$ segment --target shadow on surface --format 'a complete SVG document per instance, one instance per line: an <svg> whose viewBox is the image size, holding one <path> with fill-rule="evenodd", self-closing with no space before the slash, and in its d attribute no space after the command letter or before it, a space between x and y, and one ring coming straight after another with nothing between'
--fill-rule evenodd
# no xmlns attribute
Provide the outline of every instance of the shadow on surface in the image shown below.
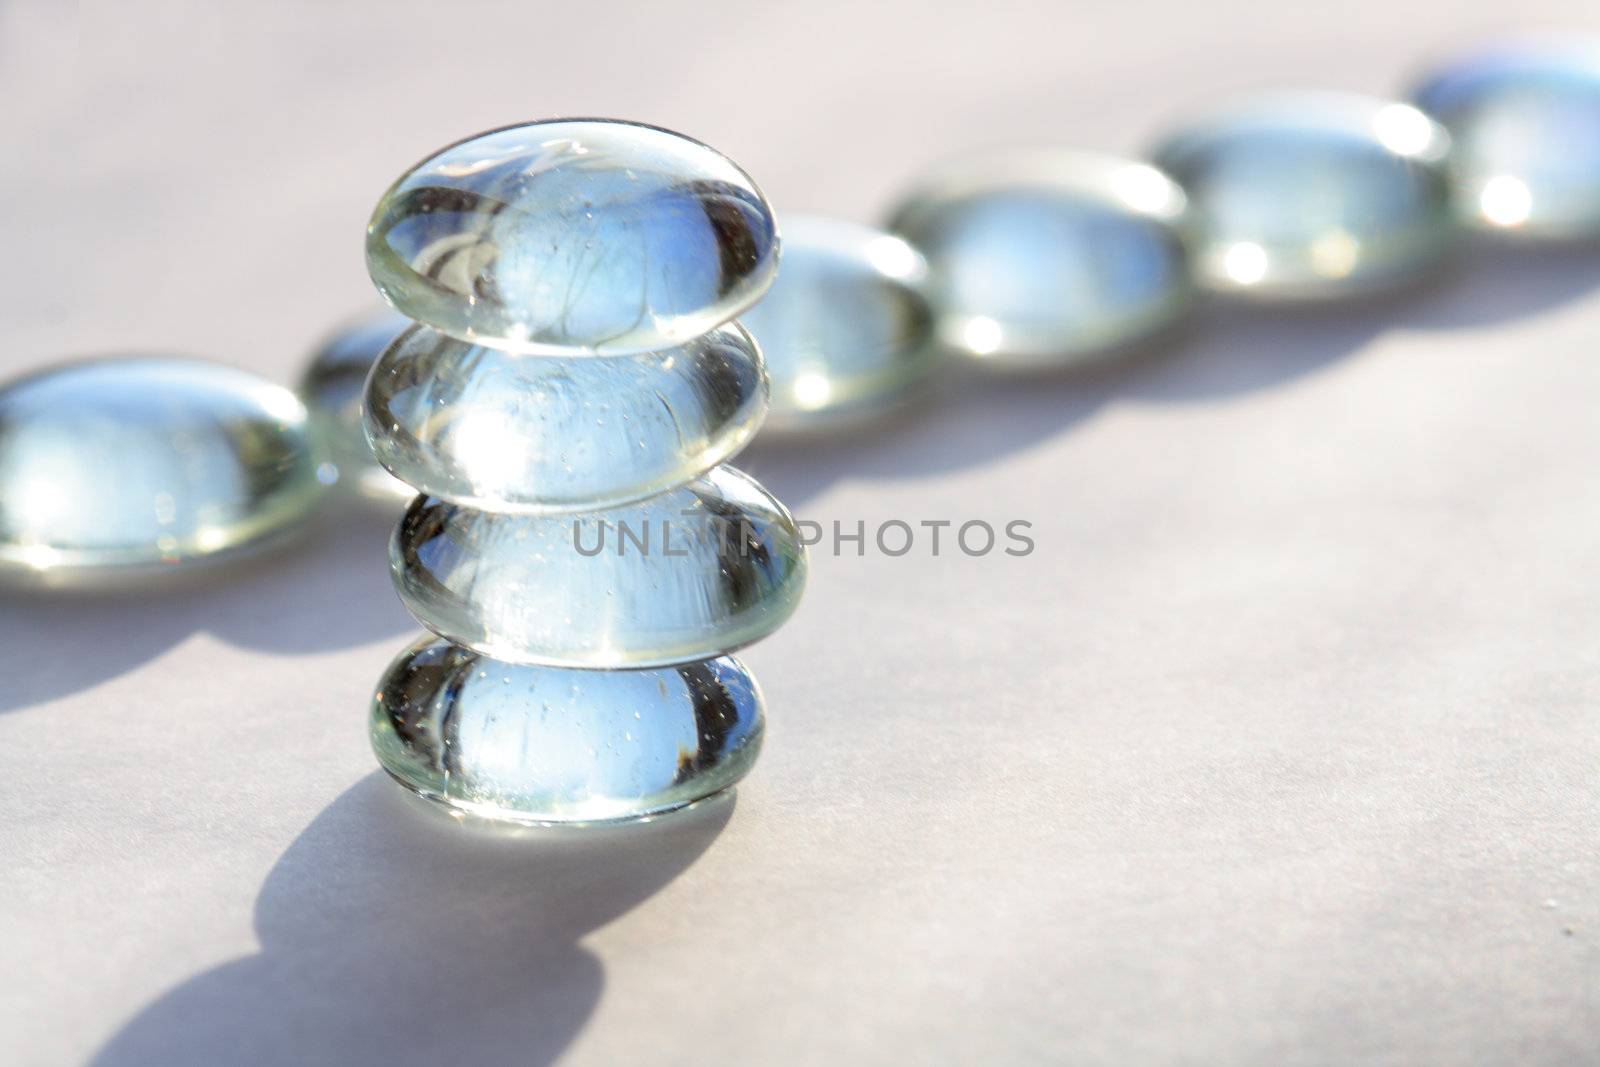
<svg viewBox="0 0 1600 1067"><path fill-rule="evenodd" d="M1368 345L1386 329L1463 330L1516 320L1551 310L1600 288L1600 251L1593 246L1509 247L1485 243L1465 247L1451 271L1424 286L1390 295L1337 304L1283 307L1216 301L1201 305L1189 327L1144 356L1054 375L996 376L958 362L943 384L921 407L881 426L835 437L760 437L736 462L792 507L801 508L846 475L867 480L912 479L990 464L1009 453L1035 446L1073 428L1108 403L1121 399L1149 403L1201 403L1280 386L1314 373Z"/></svg>
<svg viewBox="0 0 1600 1067"><path fill-rule="evenodd" d="M0 691L0 711L19 709L59 698L124 674L198 632L209 632L234 645L285 655L331 651L411 632L416 628L394 594L388 571L386 544L397 514L343 500L331 501L304 536L258 557L148 581L138 587L106 592L82 590L0 590L0 644L9 666Z"/></svg>
<svg viewBox="0 0 1600 1067"><path fill-rule="evenodd" d="M1506 245L1485 242L1466 250L1456 283L1435 293L1398 318L1396 325L1413 329L1440 330L1473 329L1524 318L1555 309L1600 288L1600 243Z"/></svg>
<svg viewBox="0 0 1600 1067"><path fill-rule="evenodd" d="M649 824L574 830L507 830L454 822L375 772L341 795L296 840L270 872L256 903L255 924L262 951L201 974L161 997L122 1028L94 1058L95 1067L242 1063L354 1067L359 1064L428 1065L455 1063L469 1043L476 1063L547 1064L568 1046L598 1003L604 982L601 964L578 940L648 899L694 862L720 833L734 809L731 791Z"/></svg>

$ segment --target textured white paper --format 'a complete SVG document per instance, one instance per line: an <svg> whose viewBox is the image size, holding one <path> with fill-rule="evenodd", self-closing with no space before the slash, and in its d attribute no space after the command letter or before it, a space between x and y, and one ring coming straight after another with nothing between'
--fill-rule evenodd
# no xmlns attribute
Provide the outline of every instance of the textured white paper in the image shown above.
<svg viewBox="0 0 1600 1067"><path fill-rule="evenodd" d="M145 596L0 599L0 1061L13 1065L650 1063L1580 1064L1600 1057L1600 253L1465 255L1457 278L1404 301L1314 313L1215 311L1167 358L1070 381L956 383L922 416L860 439L757 449L743 463L807 519L1032 521L1032 556L816 556L807 601L791 626L747 654L770 702L768 749L733 803L624 833L483 840L428 816L375 773L363 722L371 686L413 631L384 570L387 516L333 511L291 552ZM22 372L71 355L145 350L212 355L288 381L326 328L375 302L361 263L362 225L386 183L431 149L485 127L548 115L617 115L680 128L733 154L780 207L872 220L923 164L988 143L1049 142L1133 152L1186 112L1260 86L1303 85L1392 93L1427 56L1515 24L1594 23L1593 2L1049 5L902 3L195 3L13 4L0 17L3 372Z"/></svg>

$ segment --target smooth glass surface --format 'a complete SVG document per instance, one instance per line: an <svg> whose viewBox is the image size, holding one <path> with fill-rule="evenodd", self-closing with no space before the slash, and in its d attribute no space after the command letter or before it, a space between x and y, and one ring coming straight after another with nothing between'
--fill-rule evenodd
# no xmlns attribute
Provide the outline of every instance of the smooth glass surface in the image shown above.
<svg viewBox="0 0 1600 1067"><path fill-rule="evenodd" d="M382 766L400 783L425 797L474 816L525 823L605 822L653 815L687 805L731 786L748 772L759 752L764 727L762 699L752 678L737 660L725 657L677 666L642 670L588 671L503 663L432 637L413 644L392 664L380 682L371 710L371 742Z"/></svg>
<svg viewBox="0 0 1600 1067"><path fill-rule="evenodd" d="M362 416L362 400L369 372L381 353L412 321L388 310L365 317L334 334L317 350L299 382L298 391L308 410L320 457L332 466L332 478L342 485L378 500L410 500L416 490L395 478L379 465L368 446Z"/></svg>
<svg viewBox="0 0 1600 1067"><path fill-rule="evenodd" d="M1477 226L1538 238L1561 239L1600 237L1600 44L1568 42L1507 46L1467 56L1432 73L1412 93L1416 103L1448 128L1455 142L1451 161L1458 213Z"/></svg>
<svg viewBox="0 0 1600 1067"><path fill-rule="evenodd" d="M73 363L0 387L0 576L55 581L87 580L210 558L257 543L297 525L310 514L322 494L304 408L291 391L238 369L194 360L141 358Z"/></svg>
<svg viewBox="0 0 1600 1067"><path fill-rule="evenodd" d="M1189 308L1193 296L1181 226L1185 210L1184 192L1159 171L1143 163L1063 151L1036 151L983 157L948 164L930 175L893 210L889 226L927 256L930 272L929 294L938 315L938 332L946 345L993 364L1025 368L1073 365L1116 353L1168 327Z"/></svg>
<svg viewBox="0 0 1600 1067"><path fill-rule="evenodd" d="M691 480L738 451L758 429L766 406L767 385L757 347L737 324L727 324L674 350L635 356L544 357L509 354L463 342L421 325L406 331L372 369L366 392L367 434L378 460L399 479L434 497L493 511L557 511L608 506L636 500Z"/></svg>
<svg viewBox="0 0 1600 1067"><path fill-rule="evenodd" d="M480 511L422 495L406 511L391 541L390 564L401 599L424 626L448 639L505 661L593 668L649 666L695 661L730 651L767 635L784 622L798 606L806 575L806 556L792 517L749 476L723 466L684 486L625 507L567 516L498 514Z"/></svg>
<svg viewBox="0 0 1600 1067"><path fill-rule="evenodd" d="M445 148L408 171L380 200L368 228L367 260L372 279L399 312L464 340L510 351L625 354L672 348L735 316L763 294L777 270L778 236L770 208L748 175L720 153L692 139L653 127L611 120L556 120L511 127L483 134Z"/></svg>
<svg viewBox="0 0 1600 1067"><path fill-rule="evenodd" d="M761 301L741 315L741 322L755 336L765 358L772 389L767 427L778 430L798 430L833 425L840 419L876 411L906 397L939 363L941 352L934 340L932 312L919 287L926 283L927 268L922 256L900 238L857 224L806 216L785 216L783 262L777 281Z"/></svg>
<svg viewBox="0 0 1600 1067"><path fill-rule="evenodd" d="M1416 281L1440 263L1455 238L1446 161L1450 141L1443 128L1409 105L1345 94L1290 93L1263 97L1180 130L1157 149L1153 159L1183 185L1189 195L1198 239L1196 271L1203 284L1217 290L1264 298L1318 300L1380 291Z"/></svg>

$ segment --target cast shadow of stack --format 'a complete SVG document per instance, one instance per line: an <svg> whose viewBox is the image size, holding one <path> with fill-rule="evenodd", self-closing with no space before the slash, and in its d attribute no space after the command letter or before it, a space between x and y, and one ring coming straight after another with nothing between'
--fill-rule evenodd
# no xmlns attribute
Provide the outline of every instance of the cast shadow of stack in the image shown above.
<svg viewBox="0 0 1600 1067"><path fill-rule="evenodd" d="M300 538L259 556L188 573L154 576L133 587L106 592L40 589L0 591L0 650L7 665L0 691L0 712L23 709L72 694L119 676L168 650L195 632L209 632L234 645L280 655L312 654L353 647L417 629L393 593L385 548L399 508L383 511L332 501Z"/></svg>
<svg viewBox="0 0 1600 1067"><path fill-rule="evenodd" d="M656 823L576 830L510 830L478 825L458 826L375 773L346 791L311 824L278 861L261 889L254 915L261 953L204 972L170 991L127 1023L95 1056L94 1067L149 1067L156 1064L431 1065L456 1062L469 1046L475 1063L549 1064L569 1045L600 1000L604 979L601 963L578 941L652 896L695 861L724 827L735 803L730 791Z"/></svg>
<svg viewBox="0 0 1600 1067"><path fill-rule="evenodd" d="M807 439L759 438L736 462L796 510L845 477L873 480L934 477L949 471L980 467L1069 431L1109 403L1180 404L1203 403L1279 386L1309 375L1359 351L1387 329L1455 332L1531 317L1576 300L1600 286L1600 246L1588 245L1522 247L1468 244L1452 270L1424 287L1352 303L1296 307L1259 306L1218 301L1201 305L1189 326L1138 356L1074 371L1020 376L992 375L957 364L924 403L852 433Z"/></svg>

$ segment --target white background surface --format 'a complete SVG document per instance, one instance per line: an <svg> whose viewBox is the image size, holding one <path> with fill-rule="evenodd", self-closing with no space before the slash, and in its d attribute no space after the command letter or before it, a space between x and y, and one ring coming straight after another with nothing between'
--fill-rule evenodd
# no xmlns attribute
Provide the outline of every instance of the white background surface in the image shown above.
<svg viewBox="0 0 1600 1067"><path fill-rule="evenodd" d="M417 811L375 774L363 727L370 686L415 628L396 603L382 562L387 516L334 511L297 550L181 588L118 598L0 600L0 1061L21 1064L713 1063L1566 1064L1600 1060L1600 418L1600 253L1465 255L1458 276L1406 301L1310 315L1216 310L1169 357L1082 380L958 385L918 419L852 443L758 450L742 461L807 519L1030 519L1039 547L1032 557L816 557L807 603L791 625L747 655L770 700L768 748L734 803L626 834L483 841ZM779 207L873 220L920 165L974 145L1041 141L1133 152L1193 108L1265 85L1307 85L1393 93L1426 56L1516 26L1572 23L1593 3L983 5L961 10L907 4L158 4L10 5L0 20L4 137L0 371L15 372L78 354L151 350L213 355L288 381L325 329L374 302L360 259L366 213L387 182L426 151L478 129L553 114L619 115L684 129L741 160Z"/></svg>

